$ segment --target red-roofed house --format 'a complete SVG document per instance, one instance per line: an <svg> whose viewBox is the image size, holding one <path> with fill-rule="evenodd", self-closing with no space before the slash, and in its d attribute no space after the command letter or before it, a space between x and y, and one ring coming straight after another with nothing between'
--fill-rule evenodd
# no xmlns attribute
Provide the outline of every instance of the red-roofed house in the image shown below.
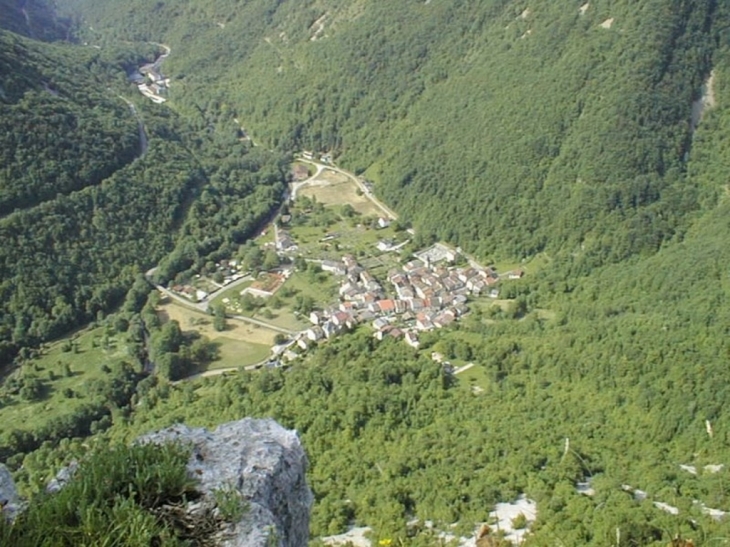
<svg viewBox="0 0 730 547"><path fill-rule="evenodd" d="M386 314L390 314L396 312L396 306L395 301L391 299L381 300L377 302L378 307L381 312Z"/></svg>

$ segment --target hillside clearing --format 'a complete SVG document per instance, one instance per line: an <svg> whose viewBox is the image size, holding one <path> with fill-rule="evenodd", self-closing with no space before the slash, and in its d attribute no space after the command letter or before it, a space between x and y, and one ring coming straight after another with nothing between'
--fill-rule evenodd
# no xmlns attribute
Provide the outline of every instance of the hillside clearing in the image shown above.
<svg viewBox="0 0 730 547"><path fill-rule="evenodd" d="M319 177L300 190L302 195L315 199L326 206L330 206L350 204L356 211L364 215L382 215L380 209L358 189L357 185L350 178L326 169Z"/></svg>

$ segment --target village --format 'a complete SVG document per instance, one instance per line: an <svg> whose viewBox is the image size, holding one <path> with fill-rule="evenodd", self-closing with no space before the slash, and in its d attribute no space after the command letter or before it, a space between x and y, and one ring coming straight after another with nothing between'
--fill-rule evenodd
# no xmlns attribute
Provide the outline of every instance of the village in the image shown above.
<svg viewBox="0 0 730 547"><path fill-rule="evenodd" d="M289 229L292 216L287 209L281 211L271 227L273 239L263 243L262 249L276 254L275 260L267 260L263 268L252 271L240 259L232 258L215 263L215 271L196 273L193 279L172 285L165 293L181 302L187 302L200 312L213 313L213 305L222 307L228 317L276 331L270 357L247 367L278 366L296 360L313 345L333 338L363 325L371 326L378 341L388 338L399 339L417 350L420 346L419 337L422 333L450 326L468 312L470 299L485 297L498 300L500 292L497 287L502 279L519 279L524 274L521 269L510 270L502 276L492 267L483 267L456 250L438 242L426 250L407 250L408 239L384 236L368 242L369 249L359 248L358 260L352 252L332 256L332 249L340 250L338 231L328 231L317 239L321 256L312 256L312 248L301 254L299 237ZM336 205L350 207L352 213L360 215L370 213L370 229L387 230L396 219L396 215L374 196L372 182L337 168L330 153L318 154L304 150L293 164L287 202L297 203L297 192L314 191L310 195L316 203L318 195L330 209ZM275 323L270 321L274 315L270 310L261 318L251 314L252 301L279 301L277 294L297 272L297 259L310 263L337 279L337 290L328 301L319 301L308 314L295 309L289 321ZM128 76L142 94L158 104L165 102L170 81L161 73L161 64L170 53L169 47L159 44L165 51L154 62L143 66ZM391 265L384 276L382 270L376 275L367 265L376 254L399 257L391 262L375 259L376 267ZM327 201L327 187L335 190L333 199ZM355 226L362 230L365 221ZM316 192L324 188L324 195Z"/></svg>
<svg viewBox="0 0 730 547"><path fill-rule="evenodd" d="M170 79L165 77L161 72L161 65L170 53L170 49L166 46L162 46L165 50L164 54L160 55L154 63L146 64L127 76L131 82L136 84L140 93L158 105L167 101L166 96L170 83Z"/></svg>
<svg viewBox="0 0 730 547"><path fill-rule="evenodd" d="M290 337L285 343L274 346L274 357L288 363L298 358L314 344L336 337L363 325L369 325L373 330L375 339L382 340L388 337L402 340L413 348L419 348L419 333L450 326L469 311L468 304L470 298L485 296L496 299L499 295L500 275L493 269L475 265L455 266L460 253L441 244L436 245L419 253L400 268L389 270L385 287L351 255L344 255L339 261L323 260L314 263L322 270L334 276L338 281L338 301L310 312L306 318L311 325ZM265 279L273 280L268 286L246 287L240 291L240 295L249 294L259 298L273 297L297 268L292 263L263 275ZM176 285L172 289L176 294L185 296L192 302L205 302L209 294L190 285ZM239 270L241 266L237 261L231 260L219 265L229 273L223 281L223 287L245 277ZM287 232L278 229L277 247L290 253L297 247ZM507 273L509 280L523 276L520 270ZM229 313L235 314L231 300L223 298Z"/></svg>
<svg viewBox="0 0 730 547"><path fill-rule="evenodd" d="M398 243L389 238L378 237L390 227L392 219L385 217L373 217L371 224L376 234L368 252L359 251L359 259L351 253L344 253L334 258L331 251L321 256L311 256L315 251L302 249L295 234L296 228L289 229L282 226L291 222L291 215L280 215L271 228L273 237L262 244L262 252L276 252L278 265L252 276L238 259L224 260L217 264L217 281L196 274L196 284L174 285L173 292L206 309L221 289L229 288L220 300L231 317L244 320L242 298L274 299L292 276L299 275L302 261L336 281L329 302L321 302L305 313L294 312L303 327L289 330L286 337L273 345L272 354L262 365L280 366L298 359L314 345L326 341L362 326L370 327L376 340L397 339L416 349L420 346L419 336L425 332L450 326L469 311L468 301L477 297L500 298L498 286L502 278L519 279L524 273L519 269L506 272L502 277L493 267L484 267L470 260L457 249L438 243L412 254L406 253L407 239ZM331 250L331 244L340 238L340 233L328 232L316 240L321 249ZM373 259L373 255L393 257L387 261L378 258L379 271L377 276L364 265ZM383 264L390 265L383 273Z"/></svg>
<svg viewBox="0 0 730 547"><path fill-rule="evenodd" d="M449 326L469 311L467 304L469 297L485 295L496 298L500 295L496 286L501 279L494 269L471 266L461 267L453 266L459 253L441 244L436 244L402 266L401 270L393 269L388 274L388 291L383 287L368 270L362 267L352 255L345 255L340 262L322 261L321 268L341 278L339 289L340 302L323 310L312 311L308 317L313 326L297 336L296 345L305 351L311 343L330 338L364 324L370 324L378 341L388 337L401 339L414 348L419 348L419 333ZM521 272L514 272L511 277L521 276Z"/></svg>

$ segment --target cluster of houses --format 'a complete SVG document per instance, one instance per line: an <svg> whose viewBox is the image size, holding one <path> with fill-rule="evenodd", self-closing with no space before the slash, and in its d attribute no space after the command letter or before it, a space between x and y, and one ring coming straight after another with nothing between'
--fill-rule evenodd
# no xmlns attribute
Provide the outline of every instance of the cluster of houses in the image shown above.
<svg viewBox="0 0 730 547"><path fill-rule="evenodd" d="M170 290L174 293L183 296L187 298L193 302L200 302L209 297L209 293L192 285L188 284L177 284L172 286Z"/></svg>
<svg viewBox="0 0 730 547"><path fill-rule="evenodd" d="M401 270L392 270L388 275L388 281L393 287L395 295L389 297L381 284L349 254L340 262L324 260L321 265L322 270L344 278L339 289L340 302L337 306L321 311L313 311L308 318L313 326L299 335L295 343L303 350L313 343L336 336L361 324L371 324L375 331L374 336L380 340L389 337L402 339L415 349L419 347L419 333L451 325L468 311L467 303L468 297L486 294L495 299L499 294L496 286L500 279L498 273L492 269L471 266L463 267L450 267L444 264L433 265L429 259L416 259L404 265Z"/></svg>
<svg viewBox="0 0 730 547"><path fill-rule="evenodd" d="M137 71L133 72L129 77L130 81L136 84L140 92L154 102L158 104L164 103L167 99L164 96L167 92L169 86L170 80L162 75L155 64L149 64L142 67Z"/></svg>
<svg viewBox="0 0 730 547"><path fill-rule="evenodd" d="M332 153L325 153L318 156L319 162L326 164L333 164L333 157ZM301 154L303 159L310 161L314 161L317 156L314 152L305 150Z"/></svg>
<svg viewBox="0 0 730 547"><path fill-rule="evenodd" d="M238 260L221 260L216 266L216 271L222 273L223 279L221 285L211 280L210 283L216 284L219 289L245 276L243 270L243 266ZM201 302L208 298L211 294L190 284L176 284L171 287L171 291L187 298L194 302ZM198 274L194 277L199 280L202 276Z"/></svg>

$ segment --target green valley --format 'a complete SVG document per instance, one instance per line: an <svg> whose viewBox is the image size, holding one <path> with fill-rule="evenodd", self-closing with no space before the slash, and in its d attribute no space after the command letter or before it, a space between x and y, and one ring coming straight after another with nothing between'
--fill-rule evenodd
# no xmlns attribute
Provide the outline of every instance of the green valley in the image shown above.
<svg viewBox="0 0 730 547"><path fill-rule="evenodd" d="M311 462L308 478L315 496L310 544L357 527L370 527L370 545L456 545L487 523L489 546L518 540L492 514L499 503L534 500L535 514L515 516L507 528L526 530L523 546L710 546L727 544L730 533L729 270L730 5L712 0L479 1L267 0L182 1L58 0L57 14L43 2L10 3L0 31L0 386L0 453L25 494L33 498L64 463L128 443L143 433L176 423L211 426L246 416L270 417L299 432ZM422 253L440 241L460 250L441 268ZM128 76L146 65L139 77L152 91L144 96ZM291 361L270 358L272 345L290 351ZM440 320L417 313L438 300ZM321 329L323 320L341 322L331 336Z"/></svg>

